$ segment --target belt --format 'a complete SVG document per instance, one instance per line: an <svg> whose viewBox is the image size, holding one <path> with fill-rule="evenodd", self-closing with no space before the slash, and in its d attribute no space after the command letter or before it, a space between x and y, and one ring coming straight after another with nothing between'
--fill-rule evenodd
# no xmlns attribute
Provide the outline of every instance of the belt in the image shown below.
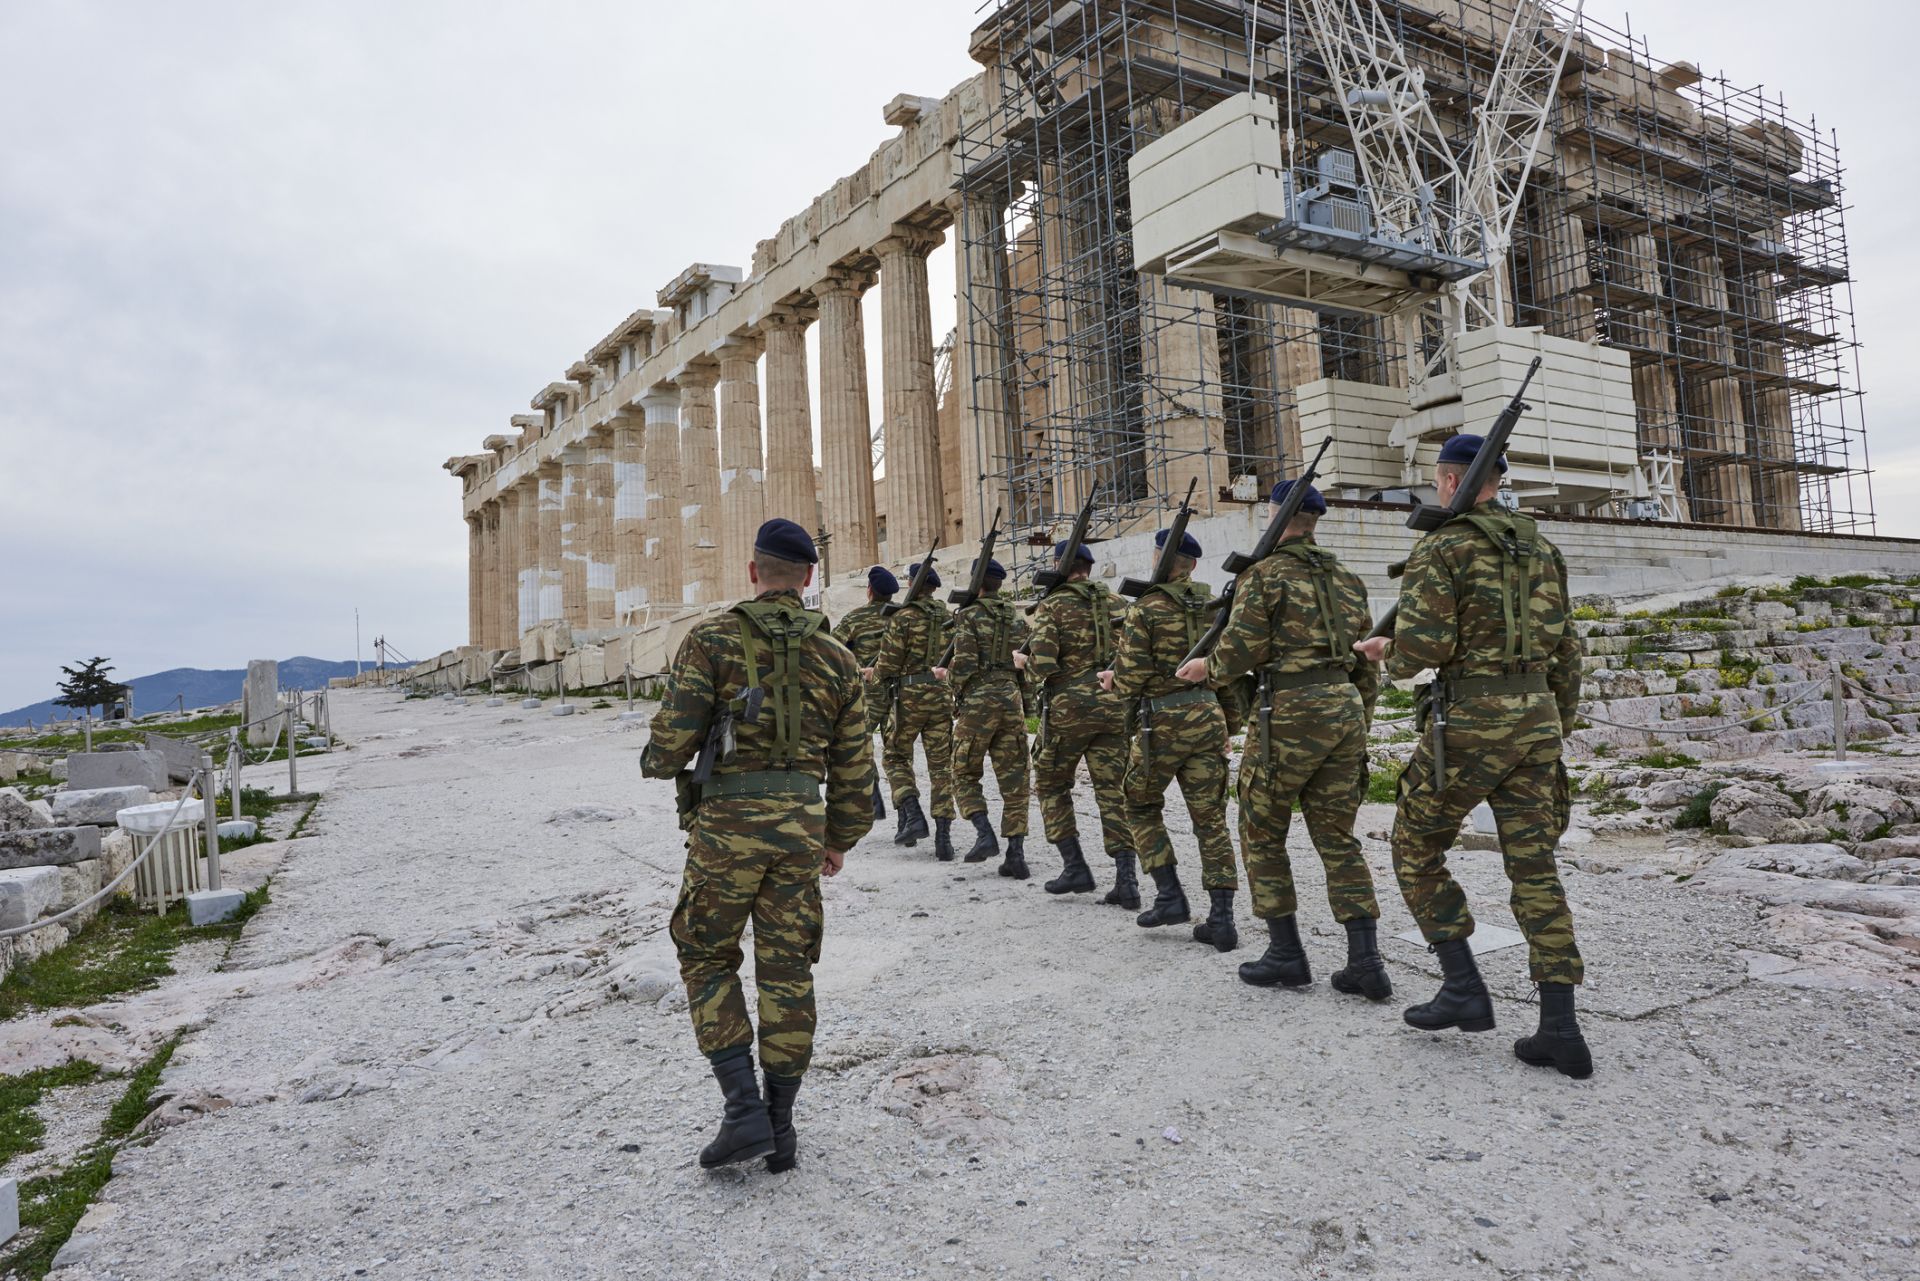
<svg viewBox="0 0 1920 1281"><path fill-rule="evenodd" d="M1206 701L1217 701L1217 696L1211 688L1200 687L1177 692L1156 698L1142 699L1142 706L1150 713L1163 711L1178 706Z"/></svg>
<svg viewBox="0 0 1920 1281"><path fill-rule="evenodd" d="M940 679L931 672L906 674L899 678L899 684L903 687L935 682Z"/></svg>
<svg viewBox="0 0 1920 1281"><path fill-rule="evenodd" d="M1454 700L1470 698L1551 693L1546 676L1544 672L1526 672L1489 676L1449 678L1442 677L1439 683L1444 685L1446 696Z"/></svg>
<svg viewBox="0 0 1920 1281"><path fill-rule="evenodd" d="M1314 686L1347 684L1351 682L1350 671L1344 667L1323 667L1288 673L1271 673L1266 676L1269 691L1276 693Z"/></svg>
<svg viewBox="0 0 1920 1281"><path fill-rule="evenodd" d="M702 788L702 800L725 796L758 797L780 795L800 795L818 799L822 780L805 772L768 770L715 774Z"/></svg>

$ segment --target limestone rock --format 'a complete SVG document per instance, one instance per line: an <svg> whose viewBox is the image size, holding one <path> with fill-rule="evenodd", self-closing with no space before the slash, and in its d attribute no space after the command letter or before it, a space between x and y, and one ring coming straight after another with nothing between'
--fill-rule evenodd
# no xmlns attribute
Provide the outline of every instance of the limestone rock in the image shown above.
<svg viewBox="0 0 1920 1281"><path fill-rule="evenodd" d="M0 929L10 929L29 924L56 908L62 894L62 876L59 869L50 867L22 867L0 871Z"/></svg>
<svg viewBox="0 0 1920 1281"><path fill-rule="evenodd" d="M1769 841L1800 818L1799 808L1790 796L1765 783L1735 782L1722 790L1713 800L1710 811L1713 823L1736 835L1755 837Z"/></svg>
<svg viewBox="0 0 1920 1281"><path fill-rule="evenodd" d="M64 826L91 824L98 826L112 826L119 809L151 803L153 794L146 786L131 786L68 790L56 793L52 800L53 819L56 824Z"/></svg>
<svg viewBox="0 0 1920 1281"><path fill-rule="evenodd" d="M14 832L52 826L51 820L43 817L31 804L24 800L16 789L0 789L0 833Z"/></svg>
<svg viewBox="0 0 1920 1281"><path fill-rule="evenodd" d="M104 860L95 858L53 869L60 878L60 889L54 911L64 911L77 905L97 893L103 884L102 872L105 866ZM76 927L92 917L95 907L75 919L72 924Z"/></svg>
<svg viewBox="0 0 1920 1281"><path fill-rule="evenodd" d="M568 807L554 811L545 821L556 824L587 822L612 822L632 817L633 810L601 805L586 804Z"/></svg>
<svg viewBox="0 0 1920 1281"><path fill-rule="evenodd" d="M1898 857L1872 865L1861 879L1862 883L1878 885L1920 886L1920 858Z"/></svg>
<svg viewBox="0 0 1920 1281"><path fill-rule="evenodd" d="M100 828L89 826L53 827L0 833L0 869L60 866L100 857L101 851Z"/></svg>
<svg viewBox="0 0 1920 1281"><path fill-rule="evenodd" d="M1862 858L1872 862L1905 859L1920 859L1920 834L1901 833L1897 833L1864 843L1856 847L1856 853Z"/></svg>
<svg viewBox="0 0 1920 1281"><path fill-rule="evenodd" d="M1916 809L1911 801L1887 789L1869 783L1838 779L1817 789L1809 797L1809 813L1815 822L1844 831L1854 840L1866 839L1870 835L1916 818Z"/></svg>
<svg viewBox="0 0 1920 1281"><path fill-rule="evenodd" d="M1712 860L1708 869L1741 869L1780 873L1794 876L1853 881L1861 880L1870 869L1870 863L1848 854L1841 846L1831 843L1767 844L1727 852Z"/></svg>

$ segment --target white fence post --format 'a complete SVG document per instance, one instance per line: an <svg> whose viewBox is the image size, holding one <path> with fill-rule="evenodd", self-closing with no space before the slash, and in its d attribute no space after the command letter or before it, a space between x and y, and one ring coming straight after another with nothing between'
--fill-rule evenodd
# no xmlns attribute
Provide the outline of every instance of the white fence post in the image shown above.
<svg viewBox="0 0 1920 1281"><path fill-rule="evenodd" d="M204 810L204 832L207 873L207 888L214 891L222 888L221 868L217 818L215 813L218 789L210 753L202 753L200 789Z"/></svg>

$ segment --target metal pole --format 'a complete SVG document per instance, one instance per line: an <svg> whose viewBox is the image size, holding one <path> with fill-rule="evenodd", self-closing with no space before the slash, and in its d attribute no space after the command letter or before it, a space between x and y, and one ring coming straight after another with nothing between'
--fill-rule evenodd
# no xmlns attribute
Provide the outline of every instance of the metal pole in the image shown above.
<svg viewBox="0 0 1920 1281"><path fill-rule="evenodd" d="M218 788L214 781L215 777L210 753L203 753L200 786L203 803L208 890L219 890L222 886L219 842L215 809Z"/></svg>
<svg viewBox="0 0 1920 1281"><path fill-rule="evenodd" d="M290 796L298 794L297 767L297 749L292 718L288 717L286 727L287 760L289 781L288 792Z"/></svg>
<svg viewBox="0 0 1920 1281"><path fill-rule="evenodd" d="M235 727L229 731L229 750L228 754L230 805L231 817L238 819L241 815L241 794L242 790L241 773L244 758L239 729Z"/></svg>
<svg viewBox="0 0 1920 1281"><path fill-rule="evenodd" d="M630 669L623 669L623 683L625 695L625 701L629 709L631 709L633 698L632 679Z"/></svg>
<svg viewBox="0 0 1920 1281"><path fill-rule="evenodd" d="M90 709L85 715L83 721L83 734L86 752L92 752L93 746Z"/></svg>
<svg viewBox="0 0 1920 1281"><path fill-rule="evenodd" d="M1844 762L1847 758L1846 717L1844 678L1839 657L1834 656L1830 658L1834 723L1833 736L1836 761Z"/></svg>

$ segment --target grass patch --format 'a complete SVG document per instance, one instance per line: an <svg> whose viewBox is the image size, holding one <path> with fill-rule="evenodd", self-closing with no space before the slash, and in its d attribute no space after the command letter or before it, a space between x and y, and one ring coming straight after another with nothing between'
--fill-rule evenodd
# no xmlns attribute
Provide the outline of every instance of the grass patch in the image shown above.
<svg viewBox="0 0 1920 1281"><path fill-rule="evenodd" d="M0 1077L0 1165L26 1153L38 1150L45 1132L44 1124L35 1110L43 1095L50 1090L89 1083L99 1075L99 1068L91 1063L82 1061L11 1077Z"/></svg>
<svg viewBox="0 0 1920 1281"><path fill-rule="evenodd" d="M1405 767L1398 763L1388 763L1370 768L1366 789L1366 800L1375 803L1395 803L1397 799L1398 785Z"/></svg>
<svg viewBox="0 0 1920 1281"><path fill-rule="evenodd" d="M1723 781L1709 784L1691 798L1673 822L1676 829L1704 830L1712 826L1711 809L1713 800L1729 785Z"/></svg>
<svg viewBox="0 0 1920 1281"><path fill-rule="evenodd" d="M1692 768L1700 764L1699 760L1686 754L1663 749L1657 749L1638 758L1636 763L1647 768L1669 769Z"/></svg>
<svg viewBox="0 0 1920 1281"><path fill-rule="evenodd" d="M1392 685L1386 685L1380 690L1377 700L1377 706L1397 710L1412 709L1416 704L1416 695L1414 691L1400 688Z"/></svg>
<svg viewBox="0 0 1920 1281"><path fill-rule="evenodd" d="M1582 605L1573 609L1570 614L1570 618L1577 621L1599 621L1607 616L1597 607L1590 605Z"/></svg>
<svg viewBox="0 0 1920 1281"><path fill-rule="evenodd" d="M305 798L276 793L267 789L242 786L240 801L240 817L250 817L263 822L275 810L291 805L305 802ZM233 818L229 789L221 789L216 796L216 816L220 818Z"/></svg>
<svg viewBox="0 0 1920 1281"><path fill-rule="evenodd" d="M1637 811L1642 808L1639 803L1619 793L1609 793L1593 805L1592 810L1593 814L1619 814Z"/></svg>
<svg viewBox="0 0 1920 1281"><path fill-rule="evenodd" d="M143 720L131 722L96 722L92 736L95 747L107 743L143 741L146 733L153 732L181 738L229 729L242 723L242 714L237 712L208 714L170 722ZM7 742L6 750L41 749L59 751L85 750L86 736L79 728L63 729L31 738ZM224 743L215 743L214 748L216 756L224 752Z"/></svg>

